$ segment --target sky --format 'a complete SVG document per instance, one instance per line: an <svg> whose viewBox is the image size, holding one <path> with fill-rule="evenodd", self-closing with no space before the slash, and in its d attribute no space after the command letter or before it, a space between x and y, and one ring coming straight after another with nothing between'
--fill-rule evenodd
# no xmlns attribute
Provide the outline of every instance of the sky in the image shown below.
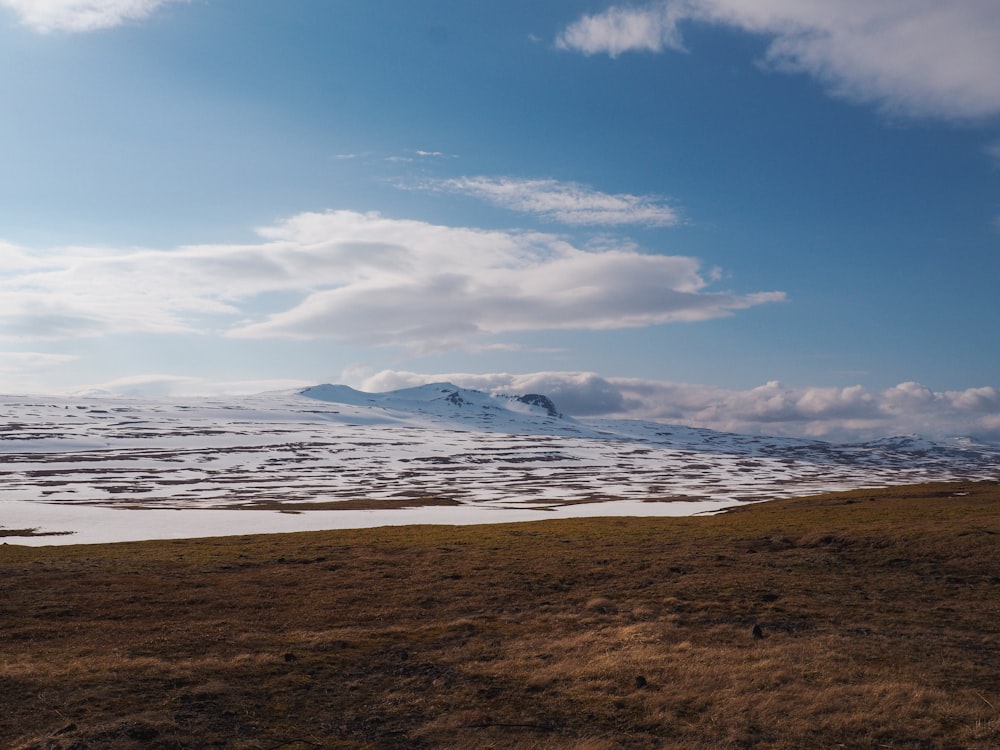
<svg viewBox="0 0 1000 750"><path fill-rule="evenodd" d="M596 0L367 0L0 0L0 393L115 393L162 397L254 392L332 382L374 391L444 380L485 390L548 393L568 414L656 419L733 431L850 440L904 433L1000 440L1000 5L993 0L673 0L619 4Z"/></svg>

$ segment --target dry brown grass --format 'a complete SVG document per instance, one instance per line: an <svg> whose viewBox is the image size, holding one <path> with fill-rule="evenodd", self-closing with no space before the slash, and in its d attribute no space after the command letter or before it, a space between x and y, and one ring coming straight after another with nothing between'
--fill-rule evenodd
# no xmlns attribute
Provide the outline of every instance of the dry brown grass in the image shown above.
<svg viewBox="0 0 1000 750"><path fill-rule="evenodd" d="M719 517L678 519L597 519L479 527L418 527L77 547L0 549L0 747L32 750L399 748L496 748L609 750L613 748L1000 748L1000 487L995 484L953 484L855 492L749 506ZM751 637L752 625L761 624L763 638Z"/></svg>

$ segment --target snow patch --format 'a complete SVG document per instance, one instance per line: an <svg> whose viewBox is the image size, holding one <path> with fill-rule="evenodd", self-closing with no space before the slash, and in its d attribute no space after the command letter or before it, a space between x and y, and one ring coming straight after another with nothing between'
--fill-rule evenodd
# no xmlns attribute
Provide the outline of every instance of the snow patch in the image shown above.
<svg viewBox="0 0 1000 750"><path fill-rule="evenodd" d="M0 396L0 530L73 531L71 537L4 536L8 543L64 544L122 534L121 539L248 533L306 528L405 523L474 523L572 515L685 515L743 502L853 488L943 480L1000 480L1000 448L966 439L937 443L911 435L845 446L813 440L751 436L645 421L566 418L545 395L494 395L439 383L385 393L366 393L338 384L240 397L176 401L110 398L30 399ZM343 501L370 506L372 511L333 509Z"/></svg>

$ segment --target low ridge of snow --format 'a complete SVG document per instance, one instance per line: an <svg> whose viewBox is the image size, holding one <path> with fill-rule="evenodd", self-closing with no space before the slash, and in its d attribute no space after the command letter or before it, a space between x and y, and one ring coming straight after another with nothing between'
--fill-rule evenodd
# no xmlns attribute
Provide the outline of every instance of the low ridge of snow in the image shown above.
<svg viewBox="0 0 1000 750"><path fill-rule="evenodd" d="M897 435L865 442L859 444L859 447L897 450L902 451L922 451L931 450L942 447L943 444L927 439L915 434ZM957 446L958 441L953 441ZM972 441L964 443L967 445Z"/></svg>
<svg viewBox="0 0 1000 750"><path fill-rule="evenodd" d="M741 502L851 488L941 480L1000 480L1000 448L961 438L943 444L908 435L844 446L815 440L740 435L648 421L569 418L543 394L497 395L438 383L386 393L366 393L340 384L240 397L173 401L99 397L37 398L0 396L0 533L11 544L55 544L416 523L478 523L573 515L683 515L716 510ZM330 510L345 501L361 500L374 510ZM31 536L24 529L70 532L68 536Z"/></svg>

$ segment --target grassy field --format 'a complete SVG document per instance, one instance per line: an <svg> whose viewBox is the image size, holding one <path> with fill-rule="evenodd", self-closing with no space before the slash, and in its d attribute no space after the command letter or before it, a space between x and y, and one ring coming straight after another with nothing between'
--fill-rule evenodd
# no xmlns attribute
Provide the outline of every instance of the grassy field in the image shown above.
<svg viewBox="0 0 1000 750"><path fill-rule="evenodd" d="M668 519L592 519L475 527L414 527L72 547L0 546L0 748L90 750L197 748L296 750L315 748L986 748L1000 748L1000 485L979 483L868 490L747 506L717 517Z"/></svg>

